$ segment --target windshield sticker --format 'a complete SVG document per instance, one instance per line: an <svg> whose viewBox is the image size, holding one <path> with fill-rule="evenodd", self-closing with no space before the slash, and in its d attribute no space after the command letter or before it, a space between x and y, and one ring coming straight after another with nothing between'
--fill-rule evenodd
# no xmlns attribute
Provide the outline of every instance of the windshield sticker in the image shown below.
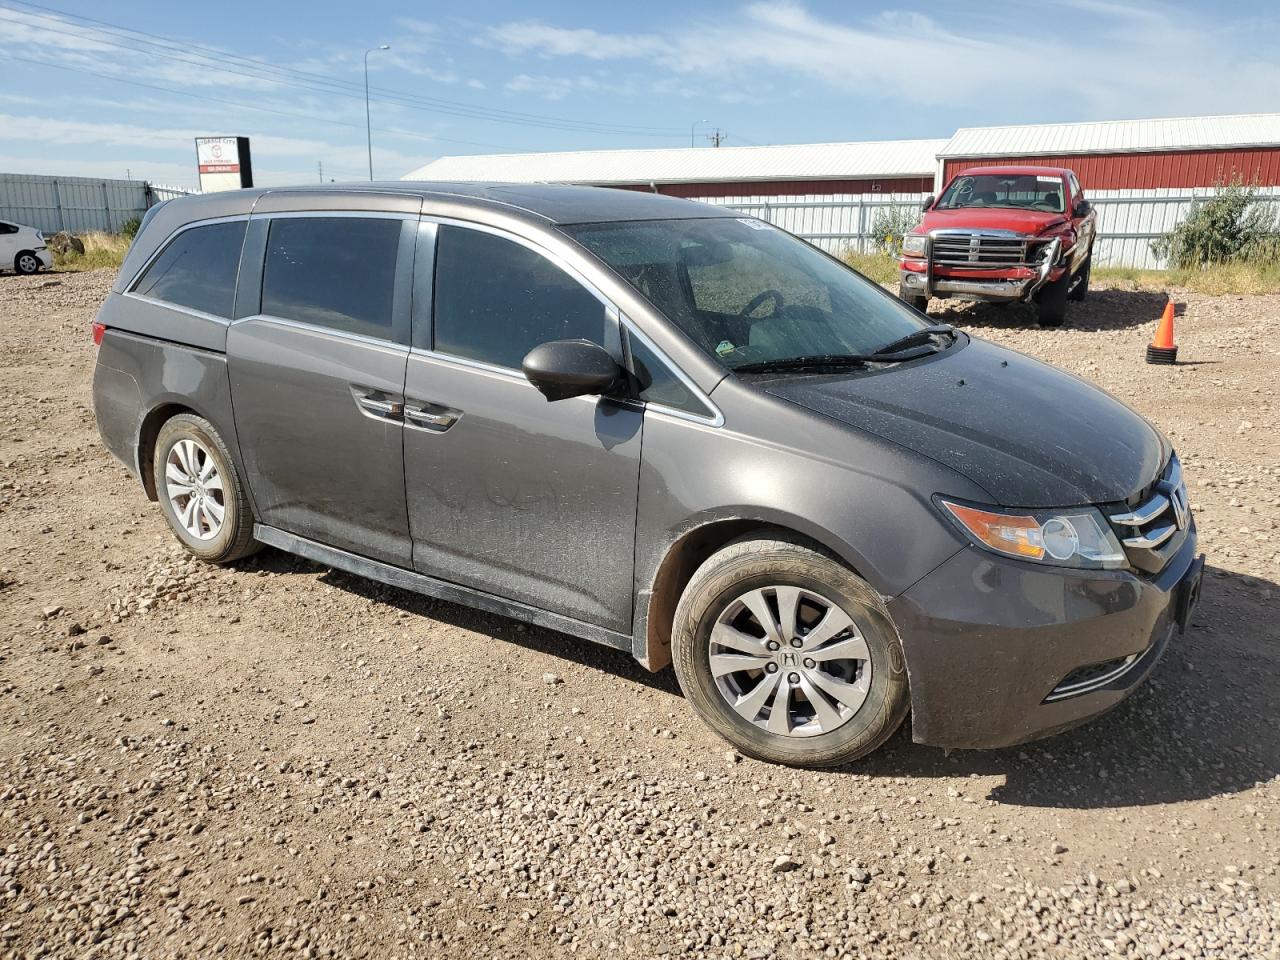
<svg viewBox="0 0 1280 960"><path fill-rule="evenodd" d="M768 230L770 225L760 220L752 218L737 218L737 222L744 224L754 229L761 230Z"/></svg>
<svg viewBox="0 0 1280 960"><path fill-rule="evenodd" d="M1060 178L1052 176L1042 175L1038 175L1036 178L1038 182L1051 183L1055 184L1060 183Z"/></svg>
<svg viewBox="0 0 1280 960"><path fill-rule="evenodd" d="M721 356L724 356L735 351L736 349L735 345L727 340L723 340L716 346L716 353Z"/></svg>

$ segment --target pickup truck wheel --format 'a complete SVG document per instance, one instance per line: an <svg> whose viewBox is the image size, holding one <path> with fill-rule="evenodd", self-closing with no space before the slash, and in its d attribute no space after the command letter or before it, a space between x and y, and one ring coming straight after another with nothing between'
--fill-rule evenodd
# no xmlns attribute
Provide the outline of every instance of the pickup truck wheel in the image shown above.
<svg viewBox="0 0 1280 960"><path fill-rule="evenodd" d="M908 681L898 635L878 594L863 580L833 558L791 540L747 538L730 544L707 560L695 573L678 603L672 632L675 669L682 689L694 710L713 730L744 754L766 761L804 767L830 767L847 763L873 752L899 728L909 709Z"/></svg>
<svg viewBox="0 0 1280 960"><path fill-rule="evenodd" d="M898 296L902 300L923 313L927 311L928 299L927 297L915 294L909 292L905 286L900 285Z"/></svg>
<svg viewBox="0 0 1280 960"><path fill-rule="evenodd" d="M1071 278L1069 274L1065 274L1058 280L1047 284L1036 294L1037 312L1037 319L1040 326L1052 328L1061 327L1065 320L1067 299Z"/></svg>
<svg viewBox="0 0 1280 960"><path fill-rule="evenodd" d="M177 414L163 424L157 437L152 464L155 489L165 518L171 529L189 552L205 561L222 564L248 556L261 548L252 537L254 519L246 492L224 443L212 424L198 415Z"/></svg>
<svg viewBox="0 0 1280 960"><path fill-rule="evenodd" d="M1080 269L1073 280L1073 284L1068 295L1068 299L1074 302L1081 302L1085 300L1088 294L1091 269L1091 262L1092 256L1090 251Z"/></svg>

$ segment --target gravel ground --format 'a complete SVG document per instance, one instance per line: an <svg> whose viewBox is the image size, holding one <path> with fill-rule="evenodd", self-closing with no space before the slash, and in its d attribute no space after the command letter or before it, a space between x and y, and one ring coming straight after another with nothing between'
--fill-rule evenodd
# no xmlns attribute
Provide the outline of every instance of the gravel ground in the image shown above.
<svg viewBox="0 0 1280 960"><path fill-rule="evenodd" d="M1163 302L1153 295L1097 290L1058 333L1037 330L1021 308L934 309L946 318L1099 382L1160 424L1176 441L1186 466L1210 569L1200 613L1147 685L1113 713L1071 733L1010 751L950 753L912 744L904 730L878 755L843 773L798 772L739 759L690 715L669 673L652 677L622 655L557 634L386 588L271 551L229 570L188 562L168 534L158 511L98 443L91 407L89 322L111 279L107 273L0 279L0 957L190 957L283 954L330 957L619 956L1280 958L1280 617L1280 452L1276 405L1280 297L1183 297L1178 368L1147 367L1140 359Z"/></svg>

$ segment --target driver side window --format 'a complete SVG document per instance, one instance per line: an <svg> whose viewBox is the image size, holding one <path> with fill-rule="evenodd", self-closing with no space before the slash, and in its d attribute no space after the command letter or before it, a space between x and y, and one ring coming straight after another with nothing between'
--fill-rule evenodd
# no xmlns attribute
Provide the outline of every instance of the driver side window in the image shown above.
<svg viewBox="0 0 1280 960"><path fill-rule="evenodd" d="M518 370L525 355L539 344L557 340L585 339L609 348L605 325L610 322L603 302L553 262L526 246L487 232L443 224L437 235L433 345L434 351Z"/></svg>

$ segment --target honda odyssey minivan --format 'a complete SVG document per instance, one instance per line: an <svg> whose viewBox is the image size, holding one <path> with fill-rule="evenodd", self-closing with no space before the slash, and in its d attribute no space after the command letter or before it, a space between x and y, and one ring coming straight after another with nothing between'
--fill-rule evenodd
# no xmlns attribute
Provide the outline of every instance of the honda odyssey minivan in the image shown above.
<svg viewBox="0 0 1280 960"><path fill-rule="evenodd" d="M1062 730L1113 707L1146 678L1197 602L1202 566L1179 461L1163 433L1101 390L1057 369L929 320L830 256L769 224L729 210L641 192L569 186L411 183L245 190L172 200L150 211L96 320L95 408L104 444L135 474L187 551L212 563L229 563L267 545L398 587L492 611L627 651L654 672L672 664L689 703L707 725L747 755L781 763L823 767L857 759L882 745L910 713L914 740L946 747L1001 747Z"/></svg>

